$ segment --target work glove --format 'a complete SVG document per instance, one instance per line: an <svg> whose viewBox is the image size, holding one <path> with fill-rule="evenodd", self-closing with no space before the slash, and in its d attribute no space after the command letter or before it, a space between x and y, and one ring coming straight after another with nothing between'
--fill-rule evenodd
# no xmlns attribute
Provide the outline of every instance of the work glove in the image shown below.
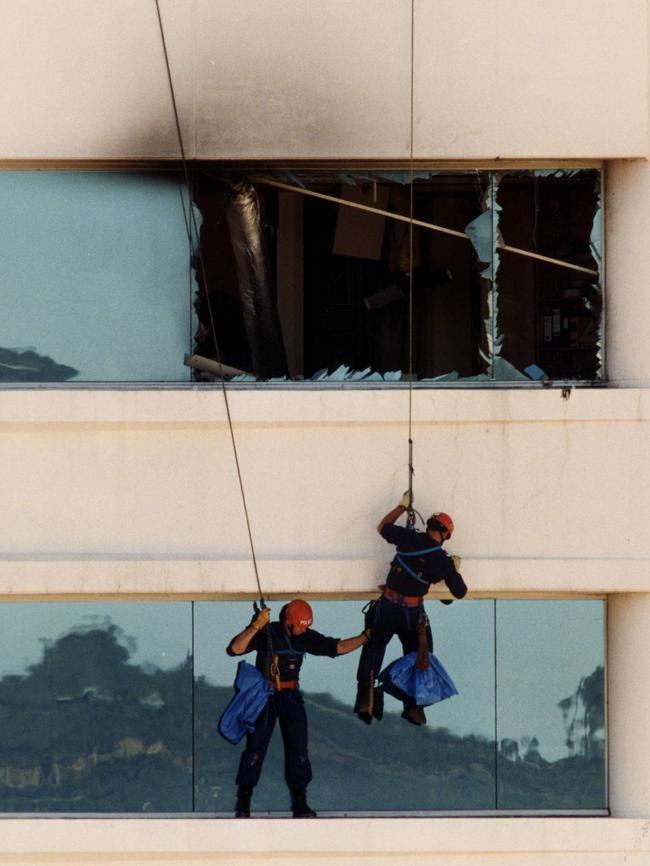
<svg viewBox="0 0 650 866"><path fill-rule="evenodd" d="M403 495L400 501L399 505L403 508L407 510L411 508L412 503L413 499L408 490Z"/></svg>
<svg viewBox="0 0 650 866"><path fill-rule="evenodd" d="M461 560L462 562L461 557L456 555L452 555L452 559L454 564L454 566L457 572L460 572Z"/></svg>
<svg viewBox="0 0 650 866"><path fill-rule="evenodd" d="M258 631L265 627L268 623L270 619L270 615L271 611L268 607L263 608L256 614L251 623L252 626Z"/></svg>

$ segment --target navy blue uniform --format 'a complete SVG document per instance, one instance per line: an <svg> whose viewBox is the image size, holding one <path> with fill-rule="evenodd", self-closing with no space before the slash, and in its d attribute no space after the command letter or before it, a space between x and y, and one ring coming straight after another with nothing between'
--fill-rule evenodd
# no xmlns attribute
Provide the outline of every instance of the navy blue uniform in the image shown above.
<svg viewBox="0 0 650 866"><path fill-rule="evenodd" d="M302 696L298 688L273 690L266 705L256 721L254 731L247 735L245 749L241 757L236 782L240 786L254 787L259 780L265 756L277 719L279 723L284 745L285 763L285 778L289 788L305 788L313 778L308 753L308 734L307 719ZM272 682L271 671L273 656L277 656L279 679L283 682L297 681L305 653L333 658L337 656L338 638L327 637L312 629L307 629L302 635L288 636L281 622L273 622L258 632L249 643L247 652L256 651L256 667ZM228 653L234 655L229 646Z"/></svg>
<svg viewBox="0 0 650 866"><path fill-rule="evenodd" d="M386 587L402 596L416 597L420 600L406 604L399 599L392 600L383 595L374 605L369 624L372 628L371 639L363 646L356 677L360 684L371 684L381 670L387 644L395 634L399 637L405 655L418 649L417 626L422 613L423 604L421 600L432 584L444 581L455 598L463 598L467 592L467 588L452 559L434 539L426 533L387 523L381 530L382 538L398 547L386 581ZM431 630L427 627L427 636L430 652L432 648ZM400 553L412 554L422 550L422 556L400 556Z"/></svg>

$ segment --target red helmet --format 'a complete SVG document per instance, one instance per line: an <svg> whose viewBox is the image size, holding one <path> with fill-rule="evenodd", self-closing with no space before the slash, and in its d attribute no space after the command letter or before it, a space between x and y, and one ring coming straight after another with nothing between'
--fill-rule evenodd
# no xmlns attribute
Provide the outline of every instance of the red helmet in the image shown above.
<svg viewBox="0 0 650 866"><path fill-rule="evenodd" d="M427 522L427 528L447 533L446 538L450 538L454 530L454 524L452 518L447 514L443 512L439 512L432 515Z"/></svg>
<svg viewBox="0 0 650 866"><path fill-rule="evenodd" d="M287 625L292 626L302 626L309 628L313 622L313 614L312 609L308 603L301 599L297 599L290 602L286 607L284 615L284 620Z"/></svg>

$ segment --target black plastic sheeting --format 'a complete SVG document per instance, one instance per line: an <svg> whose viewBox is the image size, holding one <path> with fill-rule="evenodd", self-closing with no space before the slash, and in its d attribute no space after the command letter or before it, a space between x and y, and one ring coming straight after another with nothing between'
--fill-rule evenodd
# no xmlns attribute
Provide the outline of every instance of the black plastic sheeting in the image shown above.
<svg viewBox="0 0 650 866"><path fill-rule="evenodd" d="M259 201L255 190L247 179L224 182L227 195L226 217L236 264L243 318L251 356L252 372L259 378L264 379L288 375L288 364L282 337L281 326L273 290L269 263L263 240Z"/></svg>

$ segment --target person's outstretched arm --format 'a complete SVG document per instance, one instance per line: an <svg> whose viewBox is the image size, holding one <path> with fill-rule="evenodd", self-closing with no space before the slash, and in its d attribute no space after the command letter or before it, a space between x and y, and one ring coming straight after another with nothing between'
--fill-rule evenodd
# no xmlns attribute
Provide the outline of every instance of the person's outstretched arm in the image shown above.
<svg viewBox="0 0 650 866"><path fill-rule="evenodd" d="M343 655L355 650L367 643L370 636L370 629L365 629L360 635L344 639L338 641L337 648L337 655Z"/></svg>

